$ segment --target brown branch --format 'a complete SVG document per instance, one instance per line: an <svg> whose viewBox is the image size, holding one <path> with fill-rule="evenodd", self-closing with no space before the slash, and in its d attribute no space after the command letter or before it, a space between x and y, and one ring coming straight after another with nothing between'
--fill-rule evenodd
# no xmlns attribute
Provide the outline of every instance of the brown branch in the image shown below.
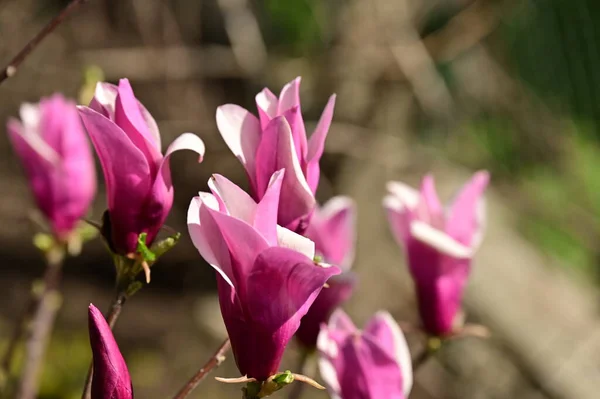
<svg viewBox="0 0 600 399"><path fill-rule="evenodd" d="M207 362L186 384L177 394L173 399L181 399L185 398L205 379L208 374L219 366L225 359L224 353L230 349L230 341L228 337Z"/></svg>
<svg viewBox="0 0 600 399"><path fill-rule="evenodd" d="M42 292L33 317L29 334L25 347L25 362L21 376L17 398L22 399L34 399L37 395L39 375L48 342L54 323L56 316L61 305L62 300L60 295L59 288L62 275L62 269L63 255L50 252L48 258L48 264L44 275Z"/></svg>
<svg viewBox="0 0 600 399"><path fill-rule="evenodd" d="M18 68L21 64L39 44L63 22L69 14L75 10L79 5L84 3L89 0L73 0L54 18L32 39L26 45L3 69L0 73L0 84L4 81L16 74Z"/></svg>
<svg viewBox="0 0 600 399"><path fill-rule="evenodd" d="M127 299L126 294L121 292L116 297L111 305L110 311L105 317L110 328L113 329L121 313L123 307ZM90 364L86 377L84 388L82 395L82 399L91 399L91 388L93 376L93 364Z"/></svg>

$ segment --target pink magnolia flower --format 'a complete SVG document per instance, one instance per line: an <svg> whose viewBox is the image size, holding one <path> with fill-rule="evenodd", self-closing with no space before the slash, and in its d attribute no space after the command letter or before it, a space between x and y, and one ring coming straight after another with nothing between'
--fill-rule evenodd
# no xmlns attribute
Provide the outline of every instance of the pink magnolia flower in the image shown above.
<svg viewBox="0 0 600 399"><path fill-rule="evenodd" d="M356 277L350 270L354 258L356 235L356 207L351 198L339 196L331 199L322 208L316 208L305 235L315 243L316 252L326 263L338 265L342 269L342 274L330 278L327 283L327 288L323 289L307 313L302 319L300 327L296 334L297 339L307 348L316 348L317 338L322 323L326 323L331 313L351 296L355 285Z"/></svg>
<svg viewBox="0 0 600 399"><path fill-rule="evenodd" d="M311 137L307 140L304 122L301 112L299 94L300 78L297 78L282 88L279 98L266 88L256 96L259 119L242 107L232 104L223 105L217 109L216 117L218 129L228 146L245 167L250 183L253 198L258 202L265 194L272 174L279 169L286 169L286 174L282 185L278 219L278 223L282 226L299 233L304 231L316 203L314 196L318 185L320 173L319 162L324 149L324 143L332 120L335 101L335 95L331 96Z"/></svg>
<svg viewBox="0 0 600 399"><path fill-rule="evenodd" d="M99 83L96 88L95 96L88 107L79 107L79 113L94 145L103 169L106 183L111 232L110 243L114 252L124 255L135 252L139 235L147 232L147 245L151 244L162 226L173 204L173 190L169 162L171 154L176 151L186 149L198 152L201 162L204 151L204 145L201 139L190 133L184 133L171 144L163 157L161 150L161 140L156 122L142 104L138 102L127 79L121 79L118 87L107 83Z"/></svg>
<svg viewBox="0 0 600 399"><path fill-rule="evenodd" d="M460 309L463 292L469 275L471 260L481 241L484 226L483 203L483 194L489 180L488 172L482 171L477 173L463 188L447 211L445 212L437 196L433 177L428 175L423 180L420 192L398 182L389 182L388 187L390 193L384 200L391 229L398 243L402 245L406 252L409 268L415 282L418 299L419 310L424 327L430 334L441 336L451 334L454 330L455 318Z"/></svg>
<svg viewBox="0 0 600 399"><path fill-rule="evenodd" d="M58 93L49 98L43 98L39 104L23 104L20 109L21 121L10 119L7 126L10 139L24 166L37 205L48 220L55 236L59 239L67 239L77 223L86 213L94 197L96 189L96 178L92 154L76 110L74 103L65 99Z"/></svg>
<svg viewBox="0 0 600 399"><path fill-rule="evenodd" d="M411 358L406 340L397 324L387 312L378 312L370 320L363 331L358 331L349 317L340 309L333 313L328 324L323 326L318 338L318 349L320 353L319 369L333 399L407 399L413 383Z"/></svg>
<svg viewBox="0 0 600 399"><path fill-rule="evenodd" d="M335 266L321 265L314 262L314 243L276 224L280 192L284 177L284 171L278 171L273 176L262 199L258 204L247 194L227 179L215 174L208 184L213 194L202 193L191 202L188 214L189 233L194 244L202 256L217 272L219 299L223 318L230 338L235 359L241 374L263 381L277 372L285 347L300 325L300 319L304 316L329 277L340 272Z"/></svg>
<svg viewBox="0 0 600 399"><path fill-rule="evenodd" d="M120 352L111 330L102 314L94 305L90 304L89 309L89 330L90 340L93 356L93 376L91 394L91 399L133 399L133 389L127 366Z"/></svg>

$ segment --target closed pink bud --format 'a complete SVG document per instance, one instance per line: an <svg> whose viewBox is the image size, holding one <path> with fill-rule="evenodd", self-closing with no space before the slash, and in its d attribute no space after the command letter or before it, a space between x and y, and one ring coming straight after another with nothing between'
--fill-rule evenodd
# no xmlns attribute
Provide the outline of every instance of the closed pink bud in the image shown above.
<svg viewBox="0 0 600 399"><path fill-rule="evenodd" d="M419 311L425 330L433 335L444 336L453 333L455 329L456 316L460 310L463 293L469 276L471 260L482 239L484 223L483 194L488 184L489 176L486 171L476 173L473 177L463 188L447 211L444 210L437 196L432 176L426 176L423 180L420 192L398 182L389 182L388 187L390 193L384 200L391 229L398 243L404 247L410 271L414 279L418 298Z"/></svg>
<svg viewBox="0 0 600 399"><path fill-rule="evenodd" d="M301 324L295 337L307 348L315 348L321 324L326 323L334 310L350 298L355 287L356 277L350 270L354 257L356 237L356 208L354 203L350 198L339 196L331 199L322 207L316 208L305 235L315 243L316 255L322 257L324 262L340 266L342 274L330 278L327 283L327 287L322 290L306 315L302 319Z"/></svg>
<svg viewBox="0 0 600 399"><path fill-rule="evenodd" d="M306 227L316 203L314 197L320 177L319 161L323 153L325 140L332 120L335 101L335 95L331 96L316 128L308 140L301 111L299 94L300 78L297 78L283 87L279 98L266 88L256 96L259 118L237 105L227 104L218 108L216 116L218 129L228 146L245 167L250 183L253 198L258 201L265 195L271 175L279 169L285 169L286 173L282 185L278 221L279 225L302 234Z"/></svg>
<svg viewBox="0 0 600 399"><path fill-rule="evenodd" d="M264 196L258 204L246 193L224 177L215 174L209 183L212 193L202 193L192 200L188 213L188 227L192 241L202 256L217 272L219 300L222 314L230 339L237 366L242 375L264 381L277 372L285 348L299 326L300 320L306 313L329 277L339 273L339 269L334 266L316 264L314 260L314 242L277 225L278 206L284 171L280 170L273 175Z"/></svg>
<svg viewBox="0 0 600 399"><path fill-rule="evenodd" d="M90 304L89 309L89 329L90 341L93 357L93 376L91 394L91 399L133 399L133 389L128 369L110 328L100 311L94 305Z"/></svg>
<svg viewBox="0 0 600 399"><path fill-rule="evenodd" d="M323 326L318 338L318 348L320 355L319 366L321 374L332 397L342 399L407 399L413 383L411 358L406 340L397 324L387 312L379 312L373 316L362 332L358 330L347 315L338 309L331 317L329 323Z"/></svg>
<svg viewBox="0 0 600 399"><path fill-rule="evenodd" d="M127 79L122 79L117 86L106 83L99 83L89 107L79 107L79 113L95 148L103 168L107 192L111 236L109 241L113 251L123 255L132 253L136 250L138 238L141 233L147 233L146 243L150 245L163 225L172 207L174 194L169 163L171 154L176 151L186 149L198 152L201 162L204 152L204 144L196 135L189 133L182 134L170 145L163 156L161 149L161 139L156 122L143 105L137 100Z"/></svg>
<svg viewBox="0 0 600 399"><path fill-rule="evenodd" d="M95 169L89 145L73 102L66 100L59 93L51 97L42 99L38 104L23 104L20 111L21 121L12 118L8 123L8 132L14 147L23 164L38 207L46 217L56 237L60 239L67 239L77 223L86 213L95 195L96 185Z"/></svg>

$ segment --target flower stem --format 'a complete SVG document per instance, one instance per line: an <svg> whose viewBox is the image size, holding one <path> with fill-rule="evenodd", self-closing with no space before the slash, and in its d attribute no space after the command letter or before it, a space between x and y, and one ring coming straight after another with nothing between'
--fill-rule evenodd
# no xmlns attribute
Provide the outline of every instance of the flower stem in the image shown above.
<svg viewBox="0 0 600 399"><path fill-rule="evenodd" d="M111 305L110 310L106 317L107 322L112 331L121 313L123 307L127 299L127 295L123 292L119 292L115 298ZM91 399L91 389L93 374L93 364L90 364L86 378L84 388L82 395L82 399Z"/></svg>
<svg viewBox="0 0 600 399"><path fill-rule="evenodd" d="M47 265L43 279L43 285L39 299L33 306L34 312L25 346L25 357L23 370L21 376L18 393L16 397L20 399L34 399L37 395L39 375L48 342L54 323L57 313L60 308L62 300L59 288L62 275L62 265L65 253L59 250L57 251L50 251L47 255Z"/></svg>
<svg viewBox="0 0 600 399"><path fill-rule="evenodd" d="M37 46L65 20L68 15L76 9L79 5L84 3L89 0L72 0L63 10L46 25L44 27L37 35L28 42L25 46L3 69L0 73L0 84L7 79L13 76L17 71L17 69L21 64Z"/></svg>
<svg viewBox="0 0 600 399"><path fill-rule="evenodd" d="M185 398L205 379L208 374L219 366L225 359L224 353L230 349L230 341L228 337L220 346L217 350L206 363L186 384L177 394L173 399L181 399Z"/></svg>

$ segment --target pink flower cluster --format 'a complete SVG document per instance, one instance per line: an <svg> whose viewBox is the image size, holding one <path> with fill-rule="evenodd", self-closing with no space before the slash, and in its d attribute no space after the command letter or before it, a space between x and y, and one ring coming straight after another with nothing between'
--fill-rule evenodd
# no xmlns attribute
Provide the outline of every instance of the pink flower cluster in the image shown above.
<svg viewBox="0 0 600 399"><path fill-rule="evenodd" d="M215 270L221 311L231 342L234 357L241 375L264 382L278 373L283 353L294 335L306 350L318 349L322 376L332 397L346 399L386 398L405 399L412 386L411 355L398 323L386 312L377 312L362 331L358 330L339 306L351 297L358 278L352 272L356 238L356 205L349 197L336 197L319 207L315 198L320 175L319 163L333 116L335 96L331 96L313 133L308 138L300 102L300 77L285 85L278 97L266 88L256 96L257 116L232 103L217 108L216 124L224 140L245 168L251 192L247 193L222 175L213 175L208 184L211 192L202 192L190 202L187 219L190 238L202 257ZM10 136L27 174L35 198L57 239L67 239L90 206L96 188L94 163L84 132L84 127L97 153L104 174L108 207L104 220L105 237L112 252L120 256L134 256L142 234L148 246L154 242L172 206L174 194L169 161L173 152L186 148L204 156L204 143L191 132L179 136L163 154L159 129L153 117L136 98L127 79L122 79L117 86L100 82L89 106L76 106L59 95L21 107L21 121L12 120L7 124ZM468 278L472 258L483 236L484 219L482 198L490 176L485 172L477 172L446 211L439 201L432 176L426 176L419 191L397 182L390 182L384 204L393 235L403 248L415 284L423 330L432 336L445 337L457 332L462 297ZM92 399L133 398L133 391L127 367L113 336L101 313L91 304L89 311L89 330L94 363Z"/></svg>

